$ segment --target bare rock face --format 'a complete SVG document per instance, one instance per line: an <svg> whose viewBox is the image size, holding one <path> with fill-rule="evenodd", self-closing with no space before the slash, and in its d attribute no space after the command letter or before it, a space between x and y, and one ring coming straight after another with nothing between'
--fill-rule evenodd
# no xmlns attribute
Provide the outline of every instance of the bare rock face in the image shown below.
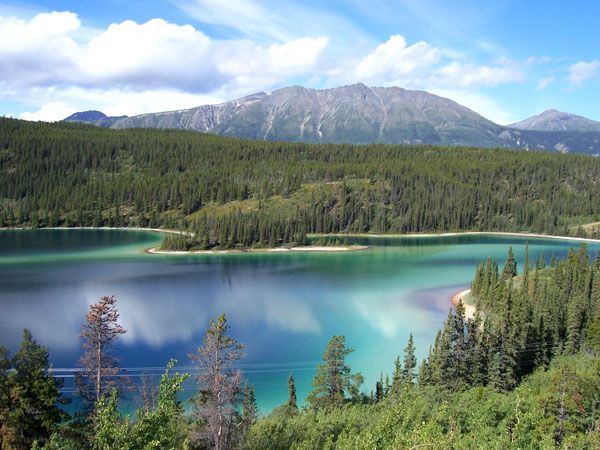
<svg viewBox="0 0 600 450"><path fill-rule="evenodd" d="M184 129L253 139L317 143L347 143L428 144L523 148L537 150L569 151L595 154L600 152L600 122L598 129L587 128L583 133L568 127L558 130L539 130L521 122L510 127L500 126L454 101L422 91L407 90L397 87L370 87L359 83L330 89L317 90L294 86L278 89L269 94L261 92L221 104L200 106L195 108L125 117L107 117L99 112L78 113L66 119L115 128L169 128ZM568 115L577 119L564 120L565 123L581 123L589 119Z"/></svg>
<svg viewBox="0 0 600 450"><path fill-rule="evenodd" d="M578 115L562 112L554 109L550 109L520 122L514 123L509 127L526 130L547 131L595 131L600 132L600 122L589 119Z"/></svg>

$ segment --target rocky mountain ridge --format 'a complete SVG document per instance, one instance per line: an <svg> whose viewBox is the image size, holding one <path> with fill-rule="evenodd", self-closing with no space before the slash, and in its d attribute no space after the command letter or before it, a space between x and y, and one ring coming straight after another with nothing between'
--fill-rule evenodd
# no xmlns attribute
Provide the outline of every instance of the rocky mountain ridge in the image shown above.
<svg viewBox="0 0 600 450"><path fill-rule="evenodd" d="M473 111L449 99L426 92L395 87L370 87L359 83L335 88L318 90L295 86L278 89L269 94L260 92L236 100L214 105L205 105L189 109L145 114L129 117L108 117L96 110L75 114L64 120L81 122L114 128L171 128L192 130L245 138L320 143L345 143L360 144L378 142L390 144L425 144L520 148L532 150L575 152L600 155L600 130L590 129L583 131L571 129L553 130L528 129L526 125L505 127L494 123Z"/></svg>

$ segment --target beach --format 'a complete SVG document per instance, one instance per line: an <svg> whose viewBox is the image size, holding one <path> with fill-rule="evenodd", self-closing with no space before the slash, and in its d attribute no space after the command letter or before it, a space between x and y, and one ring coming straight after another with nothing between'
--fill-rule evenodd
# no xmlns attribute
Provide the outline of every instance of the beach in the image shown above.
<svg viewBox="0 0 600 450"><path fill-rule="evenodd" d="M468 304L464 303L464 299L471 291L471 289L465 289L456 293L452 296L451 301L453 305L457 306L460 301L462 301L465 311L465 318L470 319L474 317L476 310L475 306Z"/></svg>

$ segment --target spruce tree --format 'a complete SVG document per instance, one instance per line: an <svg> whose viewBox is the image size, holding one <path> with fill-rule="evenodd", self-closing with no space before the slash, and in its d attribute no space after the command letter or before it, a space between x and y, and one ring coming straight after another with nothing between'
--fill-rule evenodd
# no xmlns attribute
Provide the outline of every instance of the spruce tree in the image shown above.
<svg viewBox="0 0 600 450"><path fill-rule="evenodd" d="M398 398L401 392L402 388L402 367L399 355L394 361L394 369L392 377L391 394L392 397Z"/></svg>
<svg viewBox="0 0 600 450"><path fill-rule="evenodd" d="M516 276L517 274L517 263L516 263L513 251L512 246L510 246L508 252L507 258L501 276L501 280L507 280Z"/></svg>
<svg viewBox="0 0 600 450"><path fill-rule="evenodd" d="M62 380L54 378L51 372L48 349L38 344L33 338L29 330L24 329L20 348L14 356L10 364L14 370L6 374L6 369L9 364L5 351L0 359L4 375L0 381L9 390L0 394L0 402L8 402L8 411L4 410L0 415L4 419L0 428L1 432L2 448L11 449L30 449L35 440L42 444L47 440L53 430L67 415L59 408L58 404L65 403L61 395Z"/></svg>
<svg viewBox="0 0 600 450"><path fill-rule="evenodd" d="M317 372L313 380L313 388L308 397L308 401L313 409L330 408L341 407L347 399L347 395L356 396L356 391L362 380L362 376L358 373L352 375L350 366L346 362L346 357L354 351L352 348L346 347L344 336L336 335L329 340L323 356L323 363L317 368Z"/></svg>
<svg viewBox="0 0 600 450"><path fill-rule="evenodd" d="M383 374L380 374L380 378L376 383L375 392L375 396L374 398L375 402L379 402L383 400L384 396L384 389Z"/></svg>
<svg viewBox="0 0 600 450"><path fill-rule="evenodd" d="M290 412L294 413L298 413L297 399L295 381L291 373L288 378L288 399L287 406Z"/></svg>
<svg viewBox="0 0 600 450"><path fill-rule="evenodd" d="M417 365L417 362L415 354L415 348L413 340L412 332L404 349L404 358L402 370L402 378L405 383L412 384L414 383L415 373L415 369Z"/></svg>

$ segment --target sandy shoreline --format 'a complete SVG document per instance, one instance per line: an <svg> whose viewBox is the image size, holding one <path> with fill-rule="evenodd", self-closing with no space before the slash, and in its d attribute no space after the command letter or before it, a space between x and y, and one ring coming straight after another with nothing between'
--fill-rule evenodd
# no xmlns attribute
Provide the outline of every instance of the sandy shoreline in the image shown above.
<svg viewBox="0 0 600 450"><path fill-rule="evenodd" d="M481 235L526 237L546 239L569 240L574 241L600 243L600 239L585 238L570 236L553 235L533 233L517 232L483 231L461 231L457 232L425 233L393 234L345 233L334 233L330 234L312 233L308 234L309 237L343 237L386 238L408 238L431 237L447 237L467 235ZM23 227L0 227L0 230L40 230L44 229L57 230L76 230L80 229L99 230L120 230L143 231L166 233L192 236L193 232L171 229L155 228L133 227L47 227L43 228Z"/></svg>
<svg viewBox="0 0 600 450"><path fill-rule="evenodd" d="M338 233L334 234L308 234L311 236L349 237L380 238L408 238L431 237L446 237L470 235L481 235L526 237L546 239L569 240L583 242L587 242L600 243L600 239L585 238L569 236L550 235L531 233L507 232L485 231L466 231L464 232L425 233L397 234L370 234L366 233L350 234L342 234Z"/></svg>
<svg viewBox="0 0 600 450"><path fill-rule="evenodd" d="M354 245L350 246L302 246L287 248L262 248L242 250L237 249L231 250L199 250L185 251L161 250L158 248L151 248L146 250L146 253L155 254L175 255L204 254L230 254L253 253L259 253L274 252L278 253L289 252L340 252L366 250L367 246Z"/></svg>
<svg viewBox="0 0 600 450"><path fill-rule="evenodd" d="M156 232L189 236L193 236L191 232L172 229L153 228L135 227L45 227L41 228L25 227L0 227L0 230L70 230L120 230L127 231Z"/></svg>
<svg viewBox="0 0 600 450"><path fill-rule="evenodd" d="M476 235L528 237L533 238L564 240L578 242L600 243L600 239L596 239L567 236L548 235L532 233L481 231L467 231L463 232L427 233L399 234L370 234L366 233L344 234L339 233L331 234L308 234L312 237L345 237L384 238L413 238L444 237ZM181 251L161 250L157 247L145 249L144 253L155 254L175 255L194 254L229 254L253 252L342 252L364 250L370 247L362 245L339 245L335 246L300 246L288 248L283 247L240 250L209 250ZM141 231L174 234L189 236L193 236L193 232L172 229L133 227L51 227L43 228L21 227L0 227L0 230L32 230L39 229L62 230L108 230Z"/></svg>
<svg viewBox="0 0 600 450"><path fill-rule="evenodd" d="M465 289L456 293L452 296L451 301L454 306L458 305L459 301L463 301L463 305L465 310L465 318L470 319L474 317L476 310L475 306L465 303L463 299L467 295L471 292L471 289Z"/></svg>

